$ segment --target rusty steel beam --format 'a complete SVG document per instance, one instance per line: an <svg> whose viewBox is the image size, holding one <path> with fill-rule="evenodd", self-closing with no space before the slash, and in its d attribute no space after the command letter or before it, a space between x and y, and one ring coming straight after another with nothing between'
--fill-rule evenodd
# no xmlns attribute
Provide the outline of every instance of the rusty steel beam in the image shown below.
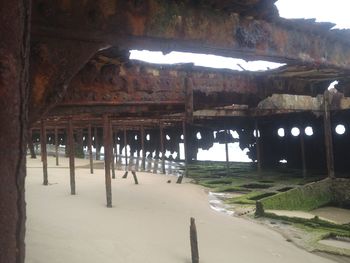
<svg viewBox="0 0 350 263"><path fill-rule="evenodd" d="M55 152L56 166L60 165L59 164L59 149L58 134L58 129L59 128L55 127L54 132L55 148Z"/></svg>
<svg viewBox="0 0 350 263"><path fill-rule="evenodd" d="M88 126L88 147L89 157L90 169L90 173L92 174L94 173L93 160L92 143L92 128L90 123Z"/></svg>
<svg viewBox="0 0 350 263"><path fill-rule="evenodd" d="M109 120L107 115L103 115L103 124L104 122L103 131L104 157L105 169L105 181L106 193L107 207L110 208L112 207L112 198L111 177L111 173L110 175L111 169L111 146L110 133L111 129Z"/></svg>
<svg viewBox="0 0 350 263"><path fill-rule="evenodd" d="M330 178L335 178L334 158L333 147L332 129L331 124L331 117L329 107L330 109L330 95L328 90L326 90L324 96L324 119L323 117L324 125L324 130L326 154L326 160L327 164L328 176Z"/></svg>
<svg viewBox="0 0 350 263"><path fill-rule="evenodd" d="M318 65L331 65L341 68L350 68L350 53L349 42L344 39L339 39L336 33L325 30L318 30L317 23L314 27L310 25L304 28L297 23L279 20L276 16L274 23L239 15L233 10L229 12L215 10L203 5L181 1L159 1L155 0L137 1L114 1L107 4L100 2L93 5L89 2L80 0L68 5L65 1L61 0L46 5L37 0L34 2L33 23L33 36L42 36L63 39L68 39L119 46L127 48L133 48L157 50L168 52L174 50L216 54L239 57L247 59L262 59L276 61L307 63ZM84 12L80 10L94 10L94 12Z"/></svg>
<svg viewBox="0 0 350 263"><path fill-rule="evenodd" d="M48 185L48 173L47 154L47 136L45 124L44 120L41 120L40 138L41 146L41 160L43 164L43 185Z"/></svg>
<svg viewBox="0 0 350 263"><path fill-rule="evenodd" d="M75 158L74 154L75 150L74 136L73 123L72 119L69 119L68 124L68 139L69 155L69 159L70 177L70 181L71 195L75 195L76 194L75 181Z"/></svg>

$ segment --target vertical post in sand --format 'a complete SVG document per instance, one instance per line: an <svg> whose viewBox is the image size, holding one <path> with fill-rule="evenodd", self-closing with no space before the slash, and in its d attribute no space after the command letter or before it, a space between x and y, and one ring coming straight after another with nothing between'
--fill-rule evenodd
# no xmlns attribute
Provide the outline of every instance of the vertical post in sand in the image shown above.
<svg viewBox="0 0 350 263"><path fill-rule="evenodd" d="M96 160L100 160L100 155L99 146L98 133L98 129L99 128L95 127L94 132L94 137L96 152Z"/></svg>
<svg viewBox="0 0 350 263"><path fill-rule="evenodd" d="M145 157L146 159L145 146L144 142L145 136L145 131L143 126L141 126L141 140L142 156L142 171L143 171L147 170L145 168L145 160L146 162Z"/></svg>
<svg viewBox="0 0 350 263"><path fill-rule="evenodd" d="M255 120L255 130L256 146L257 163L257 171L259 176L261 176L261 152L260 137L259 139L260 135L258 128L258 122L259 121Z"/></svg>
<svg viewBox="0 0 350 263"><path fill-rule="evenodd" d="M187 178L188 174L188 162L187 145L187 125L185 121L185 119L182 123L183 133L184 152L185 166L185 171L184 175L180 175L178 178L177 183L180 184L182 183L183 176L185 175Z"/></svg>
<svg viewBox="0 0 350 263"><path fill-rule="evenodd" d="M58 150L59 146L58 137L58 130L56 126L54 130L55 144L55 152L56 162L56 166L60 165L59 164L59 157L58 153L59 154Z"/></svg>
<svg viewBox="0 0 350 263"><path fill-rule="evenodd" d="M127 148L127 132L125 126L124 129L124 145L125 149L124 147L125 157L125 171L128 171L128 163Z"/></svg>
<svg viewBox="0 0 350 263"><path fill-rule="evenodd" d="M302 173L303 177L306 177L307 173L306 163L305 148L304 138L304 134L301 130L300 137L300 145L301 151L302 167Z"/></svg>
<svg viewBox="0 0 350 263"><path fill-rule="evenodd" d="M195 219L191 217L190 222L190 239L191 249L192 263L199 263L199 254L198 247L197 232L196 228Z"/></svg>
<svg viewBox="0 0 350 263"><path fill-rule="evenodd" d="M115 179L115 172L114 155L114 150L113 152L114 146L114 137L113 128L111 124L110 125L110 134L109 138L110 142L110 149L111 157L110 161L111 163L112 179Z"/></svg>
<svg viewBox="0 0 350 263"><path fill-rule="evenodd" d="M31 159L36 159L36 155L33 142L32 135L32 129L29 129L28 132L28 146L30 151L31 157Z"/></svg>
<svg viewBox="0 0 350 263"><path fill-rule="evenodd" d="M229 163L229 156L228 145L229 131L227 130L225 130L225 145L226 161L226 175L229 176L229 168L230 170Z"/></svg>
<svg viewBox="0 0 350 263"><path fill-rule="evenodd" d="M324 131L325 139L326 157L327 163L328 177L331 178L335 178L334 166L333 145L332 134L331 125L331 121L329 105L330 105L329 91L327 89L324 94Z"/></svg>
<svg viewBox="0 0 350 263"><path fill-rule="evenodd" d="M164 134L163 123L160 123L160 143L162 156L161 159L161 173L165 174L165 155L164 138Z"/></svg>
<svg viewBox="0 0 350 263"><path fill-rule="evenodd" d="M70 175L70 179L71 195L75 195L76 194L75 183L75 160L74 153L75 149L74 144L73 125L72 118L70 117L68 121L68 136L69 154L69 159Z"/></svg>
<svg viewBox="0 0 350 263"><path fill-rule="evenodd" d="M90 173L92 174L94 173L93 162L92 144L92 137L91 124L89 124L88 127L88 150L89 154L90 168Z"/></svg>
<svg viewBox="0 0 350 263"><path fill-rule="evenodd" d="M43 164L43 185L48 185L48 176L47 159L47 151L46 147L47 141L46 130L44 120L41 120L41 156Z"/></svg>
<svg viewBox="0 0 350 263"><path fill-rule="evenodd" d="M136 174L135 170L134 172L133 170L132 173L134 180L135 184L138 184L138 180Z"/></svg>
<svg viewBox="0 0 350 263"><path fill-rule="evenodd" d="M104 148L105 169L105 181L106 191L107 207L112 207L112 200L111 183L110 166L111 154L110 133L111 129L110 127L110 123L107 115L103 115L103 128Z"/></svg>

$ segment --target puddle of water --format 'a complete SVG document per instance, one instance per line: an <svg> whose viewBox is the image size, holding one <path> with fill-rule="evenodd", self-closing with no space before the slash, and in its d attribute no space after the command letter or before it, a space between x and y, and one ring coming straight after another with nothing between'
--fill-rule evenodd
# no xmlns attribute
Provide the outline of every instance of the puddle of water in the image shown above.
<svg viewBox="0 0 350 263"><path fill-rule="evenodd" d="M349 241L332 239L323 239L325 240L320 240L319 243L325 245L335 247L337 248L348 249L350 250L350 243Z"/></svg>
<svg viewBox="0 0 350 263"><path fill-rule="evenodd" d="M230 194L222 193L217 193L209 192L208 196L210 208L218 212L227 214L227 215L231 216L235 213L233 211L229 210L229 206L225 204L224 205L223 199L230 197L232 196Z"/></svg>

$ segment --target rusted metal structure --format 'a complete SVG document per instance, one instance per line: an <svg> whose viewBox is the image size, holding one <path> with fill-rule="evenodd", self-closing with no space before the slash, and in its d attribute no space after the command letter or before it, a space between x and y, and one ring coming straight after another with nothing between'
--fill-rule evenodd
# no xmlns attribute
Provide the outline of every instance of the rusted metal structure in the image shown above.
<svg viewBox="0 0 350 263"><path fill-rule="evenodd" d="M133 1L39 0L28 1L15 0L0 2L0 30L2 37L0 48L0 120L1 166L0 187L0 262L24 262L25 203L24 198L25 159L27 134L40 128L40 120L44 120L42 130L54 132L56 140L70 145L71 189L74 194L74 131L84 129L89 150L92 143L99 151L102 143L107 147L106 170L107 205L112 207L109 164L113 160L112 151L113 134L121 138L120 150L128 143L133 152L142 150L143 161L147 151L177 151L179 141L185 141L186 162L196 158L197 148L209 148L214 140L224 142L235 140L229 136L213 138L212 131L235 128L240 136L240 146L249 148L249 156L254 160L259 159L259 167L273 166L282 158L287 158L291 166L301 166L306 171L307 167L324 166L331 177L337 168L349 169L348 162L339 157L350 145L348 137L336 138L332 134L335 123L348 117L350 86L350 44L348 30L331 30L332 23L316 23L312 20L287 20L279 17L273 0L233 1L201 0L160 1L156 0ZM222 55L250 60L262 59L286 64L279 69L258 72L205 69L188 65L159 66L129 60L128 53L132 49L144 49L162 51L187 51ZM312 124L315 132L312 141L309 137L293 138L287 133L284 144L274 135L278 127L289 129L295 125L301 128ZM337 92L323 94L333 80L338 80ZM258 120L260 136L253 137L254 120ZM193 138L199 130L204 135L200 141ZM133 139L135 133L143 135L139 142ZM171 132L170 142L162 138ZM151 134L151 141L145 140L146 134ZM287 146L288 152L281 151ZM67 135L61 132L68 129Z"/></svg>

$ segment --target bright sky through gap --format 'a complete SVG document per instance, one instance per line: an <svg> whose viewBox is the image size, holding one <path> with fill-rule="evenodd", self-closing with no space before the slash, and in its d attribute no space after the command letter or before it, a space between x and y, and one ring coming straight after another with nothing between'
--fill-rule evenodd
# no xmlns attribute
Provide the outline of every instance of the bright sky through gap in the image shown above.
<svg viewBox="0 0 350 263"><path fill-rule="evenodd" d="M275 3L278 9L281 17L288 18L316 18L316 22L332 22L336 24L335 28L350 28L349 10L350 10L350 0L280 0Z"/></svg>

